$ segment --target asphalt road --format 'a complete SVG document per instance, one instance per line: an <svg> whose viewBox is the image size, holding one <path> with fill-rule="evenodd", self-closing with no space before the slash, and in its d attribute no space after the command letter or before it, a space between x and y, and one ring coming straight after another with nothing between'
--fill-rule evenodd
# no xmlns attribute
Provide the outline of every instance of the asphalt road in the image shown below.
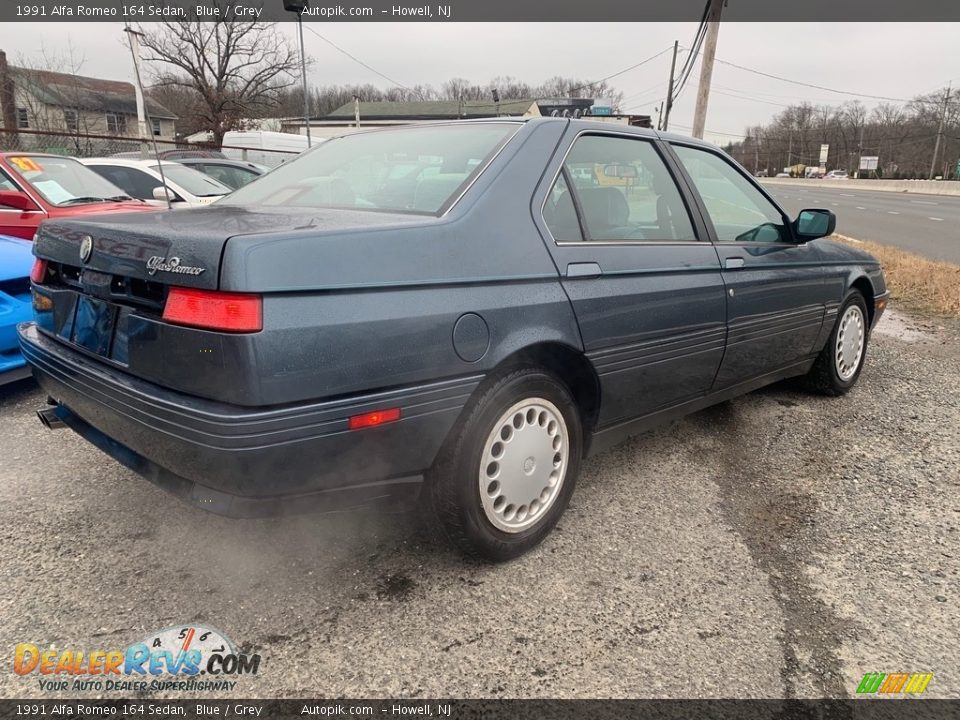
<svg viewBox="0 0 960 720"><path fill-rule="evenodd" d="M793 217L803 208L827 208L837 215L837 232L858 239L896 246L934 260L942 260L960 264L960 196L946 196L878 191L861 191L844 188L814 187L768 183L766 187Z"/></svg>
<svg viewBox="0 0 960 720"><path fill-rule="evenodd" d="M258 676L241 678L227 697L796 697L853 695L864 672L933 672L928 696L960 698L960 471L960 327L892 318L883 321L858 388L840 400L812 396L791 385L778 385L692 416L587 461L570 510L546 544L518 561L496 567L469 562L434 542L410 516L347 515L236 522L184 506L104 456L69 431L44 431L33 414L44 398L30 382L0 390L0 646L0 697L58 696L39 692L37 676L19 677L12 672L13 646L24 641L61 649L119 649L171 624L202 622L222 630L246 651L263 655Z"/></svg>

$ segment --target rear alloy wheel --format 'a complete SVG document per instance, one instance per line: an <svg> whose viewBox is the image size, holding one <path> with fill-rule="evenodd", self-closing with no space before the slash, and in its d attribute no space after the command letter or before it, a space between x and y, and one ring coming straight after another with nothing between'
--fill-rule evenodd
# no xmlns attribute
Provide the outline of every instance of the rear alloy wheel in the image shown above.
<svg viewBox="0 0 960 720"><path fill-rule="evenodd" d="M851 290L841 305L837 322L825 346L818 357L808 377L812 388L827 395L841 395L849 391L857 381L863 366L865 359L869 330L866 302L862 294L857 290Z"/></svg>
<svg viewBox="0 0 960 720"><path fill-rule="evenodd" d="M542 541L562 515L572 494L579 468L582 435L579 412L567 388L556 378L536 368L523 368L492 379L470 407L449 448L442 454L427 483L432 508L446 536L468 554L495 561L504 561L519 556Z"/></svg>

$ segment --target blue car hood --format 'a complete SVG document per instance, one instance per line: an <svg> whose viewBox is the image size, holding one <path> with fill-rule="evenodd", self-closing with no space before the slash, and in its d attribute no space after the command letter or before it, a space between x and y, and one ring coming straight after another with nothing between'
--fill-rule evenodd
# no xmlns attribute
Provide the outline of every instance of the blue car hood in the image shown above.
<svg viewBox="0 0 960 720"><path fill-rule="evenodd" d="M7 236L0 235L0 282L29 276L34 262L31 242Z"/></svg>

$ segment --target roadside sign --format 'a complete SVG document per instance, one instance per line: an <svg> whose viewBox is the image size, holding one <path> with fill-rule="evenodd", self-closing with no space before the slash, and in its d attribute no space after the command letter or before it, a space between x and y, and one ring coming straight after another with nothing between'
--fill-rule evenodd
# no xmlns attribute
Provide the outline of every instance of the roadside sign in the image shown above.
<svg viewBox="0 0 960 720"><path fill-rule="evenodd" d="M860 159L860 170L876 170L878 167L878 156L862 156Z"/></svg>
<svg viewBox="0 0 960 720"><path fill-rule="evenodd" d="M827 163L829 150L829 144L822 144L820 147L820 152L819 161L820 165L824 165Z"/></svg>

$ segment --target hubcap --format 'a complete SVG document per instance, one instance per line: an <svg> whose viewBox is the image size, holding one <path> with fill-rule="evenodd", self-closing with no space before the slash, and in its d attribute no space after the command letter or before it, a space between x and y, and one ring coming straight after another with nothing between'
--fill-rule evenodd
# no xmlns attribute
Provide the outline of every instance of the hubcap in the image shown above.
<svg viewBox="0 0 960 720"><path fill-rule="evenodd" d="M520 532L536 524L546 513L560 493L568 466L569 448L568 430L559 409L549 401L541 398L528 398L515 404L500 416L485 442L479 470L479 492L486 517L497 529L510 533Z"/></svg>
<svg viewBox="0 0 960 720"><path fill-rule="evenodd" d="M836 370L841 380L849 380L855 373L859 365L864 350L865 328L865 323L862 311L857 305L851 305L846 310L841 318L837 335L835 354Z"/></svg>

